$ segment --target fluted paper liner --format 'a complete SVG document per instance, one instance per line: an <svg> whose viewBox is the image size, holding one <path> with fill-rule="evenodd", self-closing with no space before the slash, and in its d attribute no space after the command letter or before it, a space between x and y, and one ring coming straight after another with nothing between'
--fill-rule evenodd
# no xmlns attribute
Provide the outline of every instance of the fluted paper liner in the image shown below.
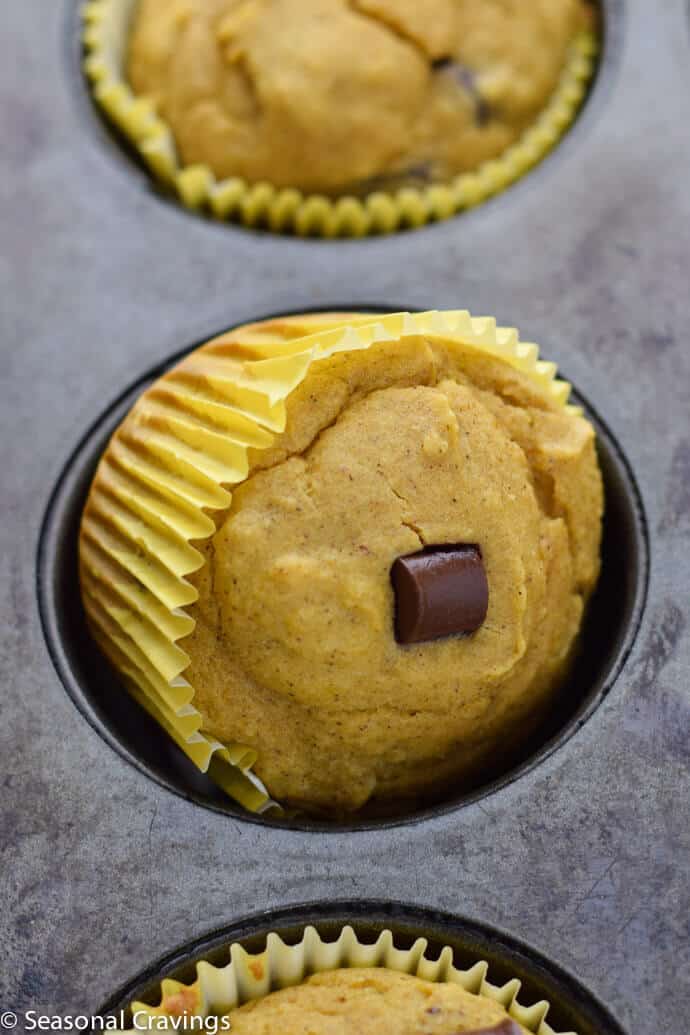
<svg viewBox="0 0 690 1035"><path fill-rule="evenodd" d="M313 974L343 968L380 967L415 976L430 982L458 984L469 993L498 1002L513 1019L535 1035L555 1035L546 1020L550 1004L545 999L527 1007L518 1001L521 983L517 977L499 986L488 980L488 964L482 960L465 970L454 967L452 947L445 946L436 960L426 957L427 939L420 936L408 950L396 947L393 933L385 928L373 944L362 944L351 926L345 926L335 942L324 942L314 927L307 926L300 942L293 946L288 945L275 933L268 933L265 951L252 955L236 942L229 946L230 960L226 966L217 967L206 961L196 963L196 980L188 985L172 979L163 979L160 986L160 1004L153 1007L137 1001L131 1004L132 1015L137 1014L138 1029L128 1029L128 1033L143 1029L150 1017L153 1031L166 1024L164 1018L172 1017L179 1022L180 1012L187 1011L187 1030L203 1031L201 1020L211 1017L219 1018L243 1003L261 998L280 989L297 985ZM192 1029L192 1018L198 1019L196 1028Z"/></svg>
<svg viewBox="0 0 690 1035"><path fill-rule="evenodd" d="M243 340L218 338L191 353L143 394L114 434L96 472L82 520L80 539L80 576L87 617L96 641L124 678L133 695L177 743L197 767L252 813L279 808L252 770L257 754L248 746L220 743L202 731L202 716L194 706L195 690L184 674L191 661L179 642L194 629L194 619L184 610L199 597L188 576L203 566L203 556L195 546L213 535L230 508L232 486L245 481L249 471L249 451L266 450L286 425L286 401L316 363L335 354L378 346L395 348L397 343L420 336L452 348L459 345L496 358L526 374L552 403L569 409L570 385L556 378L556 365L540 360L537 345L520 342L516 329L497 327L494 318L472 318L467 311L429 312L418 314L403 313L384 316L332 314L303 317L301 329L315 330L306 336L278 341L258 325Z"/></svg>
<svg viewBox="0 0 690 1035"><path fill-rule="evenodd" d="M466 208L473 207L509 186L545 157L566 132L581 107L594 72L598 47L597 37L590 31L581 31L574 40L557 87L543 111L518 140L499 157L485 162L474 172L460 174L446 184L433 184L421 189L405 188L389 192L377 190L363 198L347 195L334 199L289 188L278 188L267 182L250 184L238 177L218 181L209 167L203 164L181 165L171 127L159 116L149 98L135 95L126 80L124 70L129 27L136 0L90 0L83 7L85 67L97 103L138 152L150 171L190 209L208 211L217 219L238 221L249 227L264 226L275 232L292 232L301 236L354 237L393 232L404 227L419 227L431 221L448 218Z"/></svg>

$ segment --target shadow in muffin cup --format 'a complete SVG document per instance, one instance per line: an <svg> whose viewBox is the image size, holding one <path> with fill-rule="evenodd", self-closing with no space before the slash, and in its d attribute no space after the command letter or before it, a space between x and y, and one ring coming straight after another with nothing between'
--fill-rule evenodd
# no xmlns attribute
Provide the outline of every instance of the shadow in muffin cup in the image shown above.
<svg viewBox="0 0 690 1035"><path fill-rule="evenodd" d="M443 912L401 903L376 900L344 901L337 900L325 903L307 903L256 915L212 931L180 947L154 963L115 993L97 1012L100 1017L125 1012L126 1023L131 1022L128 1007L134 1001L156 1006L160 1000L160 982L164 977L191 984L195 979L197 962L204 960L218 967L225 966L230 960L229 946L237 942L251 954L264 951L268 932L275 932L290 946L302 941L305 927L312 925L324 941L335 941L345 925L351 926L360 942L373 944L384 929L392 931L396 948L408 949L420 937L427 939L426 958L437 959L445 945L452 949L454 967L469 968L482 959L488 963L488 981L499 986L517 977L522 982L518 1000L524 1007L546 999L550 1004L547 1022L556 1031L575 1031L580 1035L624 1035L623 1030L605 1006L576 978L533 948L505 932L491 926Z"/></svg>
<svg viewBox="0 0 690 1035"><path fill-rule="evenodd" d="M580 728L612 689L637 636L647 593L649 554L647 527L641 499L632 470L609 428L575 389L572 399L582 406L595 427L606 498L600 582L585 615L577 656L569 675L530 737L518 745L508 744L490 772L485 769L479 782L447 789L431 798L401 801L390 807L373 806L345 819L332 821L300 816L287 819L249 813L220 790L207 776L200 772L156 722L130 696L89 635L81 600L78 575L78 537L81 514L98 461L112 434L139 395L168 368L214 335L209 335L148 372L121 395L88 430L68 460L51 495L40 534L37 563L37 590L42 624L50 655L64 686L83 716L113 749L157 783L195 803L251 822L308 831L343 831L392 826L440 815L495 793L537 766ZM381 312L382 307L326 306L318 310Z"/></svg>

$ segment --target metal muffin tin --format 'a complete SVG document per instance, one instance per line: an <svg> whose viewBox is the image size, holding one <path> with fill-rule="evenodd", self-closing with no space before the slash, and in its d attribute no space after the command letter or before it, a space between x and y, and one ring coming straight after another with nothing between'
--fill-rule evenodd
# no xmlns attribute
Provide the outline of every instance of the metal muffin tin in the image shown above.
<svg viewBox="0 0 690 1035"><path fill-rule="evenodd" d="M573 130L550 158L514 187L477 210L419 231L357 242L302 241L212 224L159 197L97 118L80 76L75 3L25 0L6 9L0 47L0 197L3 203L0 292L6 382L2 460L6 517L1 531L9 592L3 607L6 694L0 738L5 771L0 809L6 861L1 872L2 1010L89 1013L173 946L227 925L226 940L269 927L332 919L411 924L463 946L521 973L508 930L533 968L553 970L555 1011L573 1008L582 1034L618 1031L608 1012L642 1035L681 1027L690 998L687 802L690 790L687 604L690 524L690 430L688 426L687 271L690 261L689 24L685 0L607 2L607 44L594 92ZM324 308L332 304L395 308L466 307L516 325L565 370L600 421L610 509L604 591L590 638L590 672L579 680L569 719L520 771L462 802L445 802L415 817L327 830L252 822L195 786L152 733L139 745L128 742L111 710L111 679L84 639L73 570L76 511L96 454L117 415L109 406L183 350L225 327L278 311ZM647 594L648 543L653 564ZM238 919L259 912L256 924Z"/></svg>

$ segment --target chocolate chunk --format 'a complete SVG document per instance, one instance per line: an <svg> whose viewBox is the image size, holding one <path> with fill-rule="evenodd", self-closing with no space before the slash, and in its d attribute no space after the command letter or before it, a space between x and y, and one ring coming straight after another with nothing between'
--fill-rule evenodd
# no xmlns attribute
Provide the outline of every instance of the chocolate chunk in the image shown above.
<svg viewBox="0 0 690 1035"><path fill-rule="evenodd" d="M502 1021L488 1028L477 1029L470 1032L463 1033L463 1035L522 1035L522 1028L514 1021L507 1017Z"/></svg>
<svg viewBox="0 0 690 1035"><path fill-rule="evenodd" d="M396 559L391 569L391 576L396 602L395 629L396 640L402 644L425 642L455 634L471 633L479 628L485 620L488 607L488 584L479 546L470 544L430 546L417 553Z"/></svg>
<svg viewBox="0 0 690 1035"><path fill-rule="evenodd" d="M408 166L359 181L353 187L353 192L359 195L364 195L378 191L391 192L405 188L420 189L434 181L436 177L432 163L424 159Z"/></svg>
<svg viewBox="0 0 690 1035"><path fill-rule="evenodd" d="M479 89L477 82L477 74L467 66L448 58L435 61L432 66L434 71L451 75L456 82L469 94L474 106L474 115L475 121L479 127L485 126L490 120L492 115L491 108Z"/></svg>

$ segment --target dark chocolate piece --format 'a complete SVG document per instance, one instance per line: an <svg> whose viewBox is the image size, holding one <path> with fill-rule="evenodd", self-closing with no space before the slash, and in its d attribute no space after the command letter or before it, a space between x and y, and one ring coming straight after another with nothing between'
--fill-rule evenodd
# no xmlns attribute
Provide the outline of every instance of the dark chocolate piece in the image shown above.
<svg viewBox="0 0 690 1035"><path fill-rule="evenodd" d="M435 178L432 162L421 160L416 163L403 168L367 178L359 181L353 186L353 191L358 195L364 195L378 191L385 191L390 192L405 188L421 188L433 182Z"/></svg>
<svg viewBox="0 0 690 1035"><path fill-rule="evenodd" d="M391 569L391 576L396 602L395 629L396 640L402 644L426 642L450 635L472 633L482 625L486 617L488 606L488 584L479 546L470 544L429 546L417 553L396 559Z"/></svg>
<svg viewBox="0 0 690 1035"><path fill-rule="evenodd" d="M516 1022L509 1018L503 1020L488 1028L477 1029L470 1032L463 1033L463 1035L522 1035L522 1029Z"/></svg>
<svg viewBox="0 0 690 1035"><path fill-rule="evenodd" d="M434 71L452 75L453 79L468 93L474 104L474 113L475 121L479 127L483 127L490 121L492 114L489 103L482 94L477 84L477 74L467 66L448 58L444 58L434 62L432 66Z"/></svg>

